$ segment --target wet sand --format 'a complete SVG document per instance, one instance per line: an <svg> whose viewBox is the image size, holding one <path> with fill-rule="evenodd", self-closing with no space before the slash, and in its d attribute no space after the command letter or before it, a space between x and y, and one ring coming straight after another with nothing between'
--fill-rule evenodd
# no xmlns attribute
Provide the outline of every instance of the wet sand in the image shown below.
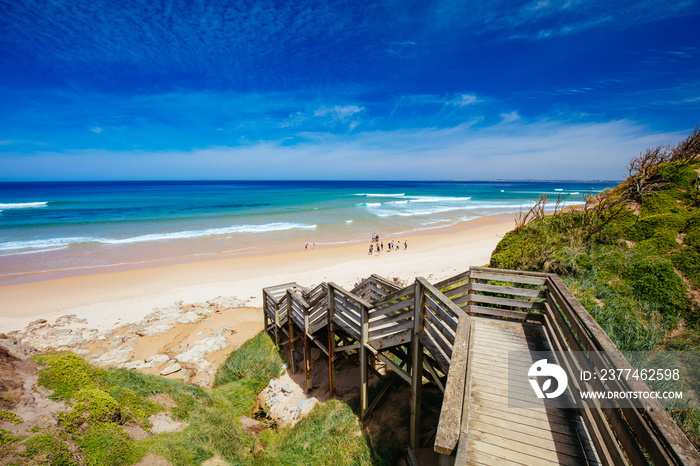
<svg viewBox="0 0 700 466"><path fill-rule="evenodd" d="M318 245L313 249L304 250L304 244L288 244L262 255L219 255L204 257L199 260L138 268L111 268L107 270L87 269L83 275L53 278L25 283L0 286L0 333L22 329L30 322L40 318L50 320L69 313L87 319L87 327L105 330L140 321L155 308L168 306L175 302L197 303L219 296L236 297L253 309L261 306L262 288L292 281L308 286L330 280L347 288L373 273L410 282L418 275L434 282L464 271L471 265L486 265L492 252L502 237L514 227L512 214L480 218L447 228L401 237L401 250L389 251L386 243L393 238L383 238L385 249L380 253L368 254L369 241L350 245ZM402 240L408 240L408 248L404 249Z"/></svg>

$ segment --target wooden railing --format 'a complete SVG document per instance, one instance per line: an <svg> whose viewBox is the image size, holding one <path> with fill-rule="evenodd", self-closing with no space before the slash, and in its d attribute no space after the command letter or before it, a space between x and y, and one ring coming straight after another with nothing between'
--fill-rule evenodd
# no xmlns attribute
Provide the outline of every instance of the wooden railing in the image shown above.
<svg viewBox="0 0 700 466"><path fill-rule="evenodd" d="M599 326L556 275L473 267L469 270L434 285L421 278L401 290L395 283L373 274L348 291L333 283L323 283L311 289L292 283L263 289L265 328L275 332L276 343L289 345L291 367L294 371L292 345L303 336L308 390L311 386L309 342L313 342L328 357L330 390L332 395L335 385L334 362L341 353L355 351L359 352L361 371L360 383L361 415L363 421L397 377L411 385L411 445L416 447L419 430L421 389L426 379L445 393L435 443L435 450L442 454L453 454L460 435L458 427L469 408L463 401L469 399L470 346L474 344L474 317L484 317L543 325L554 350L568 355L561 361L570 375L591 367L630 368L629 363ZM691 464L699 458L697 450L655 399L633 409L603 409L597 401L584 402L579 410L602 464L647 464L647 457L657 464ZM382 362L394 373L376 399L370 403L368 399L368 369L370 357ZM601 389L645 391L647 387L641 382L598 382ZM302 335L295 336L293 326L300 328ZM280 343L280 329L288 339ZM582 383L572 376L572 383L577 387ZM395 349L405 346L405 353Z"/></svg>

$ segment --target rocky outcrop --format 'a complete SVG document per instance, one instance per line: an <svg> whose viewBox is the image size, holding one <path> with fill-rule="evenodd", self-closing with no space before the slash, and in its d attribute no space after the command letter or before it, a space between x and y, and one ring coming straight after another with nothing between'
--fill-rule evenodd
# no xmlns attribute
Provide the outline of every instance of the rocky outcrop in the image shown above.
<svg viewBox="0 0 700 466"><path fill-rule="evenodd" d="M208 356L232 346L226 336L237 332L229 327L224 327L197 340L175 344L156 355L150 355L145 359L135 359L136 347L140 338L164 335L171 331L178 325L198 323L217 313L230 309L244 307L246 303L234 297L218 297L206 302L186 305L180 302L161 308L156 308L138 323L124 326L108 331L101 331L86 327L87 321L72 314L62 316L51 322L41 318L32 322L23 330L11 332L10 336L22 344L43 352L51 350L76 352L95 365L141 370L152 370L163 375L179 376L202 385L211 383L215 371Z"/></svg>

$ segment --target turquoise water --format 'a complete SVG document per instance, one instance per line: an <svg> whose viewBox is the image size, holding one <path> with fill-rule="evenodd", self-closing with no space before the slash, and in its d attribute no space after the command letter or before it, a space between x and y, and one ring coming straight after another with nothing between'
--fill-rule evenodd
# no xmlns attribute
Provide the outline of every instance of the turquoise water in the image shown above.
<svg viewBox="0 0 700 466"><path fill-rule="evenodd" d="M0 278L5 280L48 271L101 267L232 252L254 251L290 243L335 244L368 240L373 232L392 238L410 233L449 226L486 215L516 213L520 206L529 206L540 194L549 194L552 204L558 195L565 196L564 205L582 204L584 194L615 186L616 182L386 182L334 181L232 181L228 182L86 182L64 183L0 183Z"/></svg>

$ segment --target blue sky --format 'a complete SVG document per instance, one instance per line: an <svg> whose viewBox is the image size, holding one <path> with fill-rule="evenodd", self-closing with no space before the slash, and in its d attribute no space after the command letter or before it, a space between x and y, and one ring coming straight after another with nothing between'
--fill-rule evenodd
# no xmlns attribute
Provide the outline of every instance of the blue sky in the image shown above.
<svg viewBox="0 0 700 466"><path fill-rule="evenodd" d="M0 1L0 180L230 179L623 179L626 162L647 147L680 141L700 120L700 0L658 1L454 1L273 1L45 0Z"/></svg>

